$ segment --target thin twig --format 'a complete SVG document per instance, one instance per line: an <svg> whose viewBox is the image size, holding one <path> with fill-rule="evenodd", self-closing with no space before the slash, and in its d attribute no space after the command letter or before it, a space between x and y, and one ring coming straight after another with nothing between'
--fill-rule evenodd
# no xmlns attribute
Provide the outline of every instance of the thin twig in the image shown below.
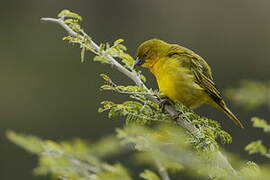
<svg viewBox="0 0 270 180"><path fill-rule="evenodd" d="M64 18L54 19L56 18L41 18L42 21L48 21L56 23L63 27L68 33L70 35L74 37L75 37L79 34L75 32L68 26L68 25L64 23Z"/></svg>
<svg viewBox="0 0 270 180"><path fill-rule="evenodd" d="M103 55L110 60L113 67L128 77L138 86L148 89L142 81L139 76L135 71L130 71L120 64L116 59L109 55ZM226 169L232 172L233 176L237 177L238 179L242 179L237 175L237 173L224 155L219 151L217 151L216 156L215 163L221 168ZM83 36L78 33L74 32L64 21L64 17L56 19L57 18L41 18L42 21L49 22L57 23L67 31L69 35L74 37L83 38ZM195 137L198 137L199 133L199 132L198 128L179 116L176 120L177 124L186 130L190 133ZM166 104L164 108L172 117L174 117L178 115L178 111L171 105ZM100 47L92 40L89 42L92 47L94 47L97 52L100 52ZM147 95L148 99L156 103L160 103L160 102L156 97L152 95Z"/></svg>

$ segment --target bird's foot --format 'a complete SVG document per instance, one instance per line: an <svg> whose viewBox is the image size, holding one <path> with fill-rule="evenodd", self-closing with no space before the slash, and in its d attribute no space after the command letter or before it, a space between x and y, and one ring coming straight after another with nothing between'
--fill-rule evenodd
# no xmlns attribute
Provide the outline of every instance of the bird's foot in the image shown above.
<svg viewBox="0 0 270 180"><path fill-rule="evenodd" d="M191 122L184 118L186 117L182 115L184 114L180 112L178 112L172 116L172 118L175 122L175 123L179 125L179 122L183 120L185 120L190 123L192 124L192 122ZM194 124L194 125L197 129L201 129L201 126L198 124Z"/></svg>
<svg viewBox="0 0 270 180"><path fill-rule="evenodd" d="M179 112L176 114L175 114L172 116L173 120L177 121L178 119L181 115L181 113Z"/></svg>
<svg viewBox="0 0 270 180"><path fill-rule="evenodd" d="M164 99L163 97L159 103L159 108L160 108L162 112L164 112L166 104L167 105L174 105L174 104L171 100L166 97Z"/></svg>

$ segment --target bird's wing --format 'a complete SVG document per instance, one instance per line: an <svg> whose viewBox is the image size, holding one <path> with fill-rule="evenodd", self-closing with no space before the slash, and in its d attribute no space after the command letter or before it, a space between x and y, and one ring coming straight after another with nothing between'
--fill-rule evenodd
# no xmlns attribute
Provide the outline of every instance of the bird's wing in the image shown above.
<svg viewBox="0 0 270 180"><path fill-rule="evenodd" d="M217 89L212 77L211 70L207 67L209 67L203 59L191 59L190 64L191 62L191 71L193 74L195 78L195 82L200 86L205 89L205 90L213 99L213 100L219 104L222 100L222 98L221 94L218 89Z"/></svg>
<svg viewBox="0 0 270 180"><path fill-rule="evenodd" d="M207 92L217 104L224 104L221 102L223 102L221 94L218 89L217 89L213 79L211 70L209 66L204 59L192 51L183 47L179 46L174 46L174 47L171 52L171 55L176 55L179 60L181 61L181 65L189 69L194 76L195 82Z"/></svg>
<svg viewBox="0 0 270 180"><path fill-rule="evenodd" d="M204 59L192 51L180 46L176 45L172 47L171 51L168 52L168 56L173 56L181 62L181 66L182 66L189 69L190 71L194 76L194 80L196 84L197 84L205 90L205 92L209 94L209 95L219 108L225 112L227 116L235 122L238 126L242 128L244 127L240 121L229 109L226 105L222 98L221 94L218 89L217 89L212 76L211 70L209 66Z"/></svg>

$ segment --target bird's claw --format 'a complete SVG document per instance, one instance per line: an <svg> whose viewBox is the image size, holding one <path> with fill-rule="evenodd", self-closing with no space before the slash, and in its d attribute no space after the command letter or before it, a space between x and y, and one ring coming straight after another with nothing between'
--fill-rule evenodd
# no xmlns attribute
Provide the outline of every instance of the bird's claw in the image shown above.
<svg viewBox="0 0 270 180"><path fill-rule="evenodd" d="M175 114L172 116L173 120L177 121L177 120L181 114L179 111L177 114Z"/></svg>
<svg viewBox="0 0 270 180"><path fill-rule="evenodd" d="M167 98L165 98L161 99L161 101L159 103L159 108L160 108L162 112L164 112L166 104L167 105L173 105L173 102Z"/></svg>

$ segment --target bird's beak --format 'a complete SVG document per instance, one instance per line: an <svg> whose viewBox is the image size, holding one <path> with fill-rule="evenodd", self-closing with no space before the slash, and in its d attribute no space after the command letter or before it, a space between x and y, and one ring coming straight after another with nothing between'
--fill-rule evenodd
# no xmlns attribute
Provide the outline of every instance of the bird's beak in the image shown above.
<svg viewBox="0 0 270 180"><path fill-rule="evenodd" d="M143 64L143 59L141 59L137 57L135 61L134 67L135 66L139 66Z"/></svg>

